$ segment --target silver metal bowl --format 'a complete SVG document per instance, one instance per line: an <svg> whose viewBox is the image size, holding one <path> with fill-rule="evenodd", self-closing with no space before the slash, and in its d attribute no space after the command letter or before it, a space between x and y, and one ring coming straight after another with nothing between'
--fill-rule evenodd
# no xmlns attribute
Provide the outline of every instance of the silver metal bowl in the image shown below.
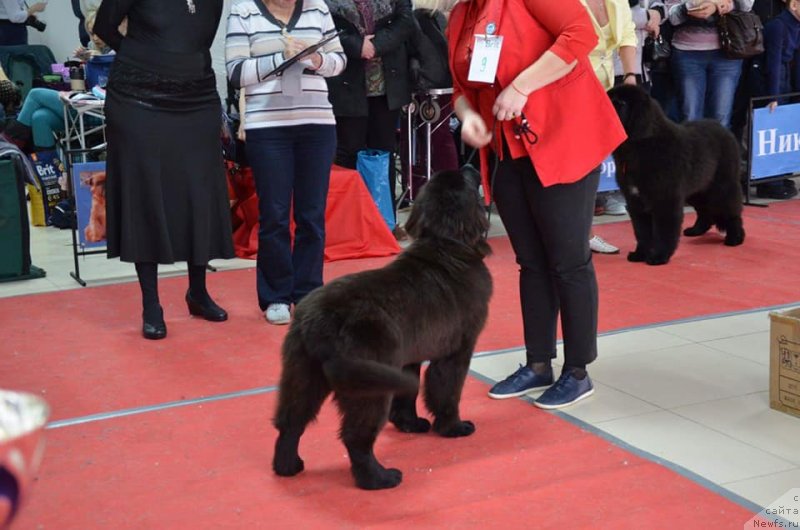
<svg viewBox="0 0 800 530"><path fill-rule="evenodd" d="M43 431L49 415L49 407L44 400L32 394L0 390L0 529L7 529L19 510L21 504L29 492L30 486L40 465L44 449Z"/></svg>

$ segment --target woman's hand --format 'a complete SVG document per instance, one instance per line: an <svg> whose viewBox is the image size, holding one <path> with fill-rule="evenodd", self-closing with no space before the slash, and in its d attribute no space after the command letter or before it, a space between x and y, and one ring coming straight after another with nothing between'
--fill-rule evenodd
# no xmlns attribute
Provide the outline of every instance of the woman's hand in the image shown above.
<svg viewBox="0 0 800 530"><path fill-rule="evenodd" d="M481 148L489 144L492 138L492 134L488 129L483 119L478 113L473 110L469 110L463 115L461 127L461 137L464 142L474 148Z"/></svg>
<svg viewBox="0 0 800 530"><path fill-rule="evenodd" d="M493 115L500 121L511 120L520 117L524 106L527 102L527 96L514 87L513 81L499 94L493 106L492 111Z"/></svg>
<svg viewBox="0 0 800 530"><path fill-rule="evenodd" d="M648 20L645 27L646 31L650 34L655 38L660 34L661 15L659 11L654 9L647 9L648 16Z"/></svg>
<svg viewBox="0 0 800 530"><path fill-rule="evenodd" d="M714 3L709 1L701 4L696 8L691 9L687 9L687 14L692 17L700 19L704 19L708 18L712 15L717 11L717 5Z"/></svg>
<svg viewBox="0 0 800 530"><path fill-rule="evenodd" d="M374 35L365 35L363 40L361 56L364 59L369 60L374 58L376 53L374 45L372 42Z"/></svg>
<svg viewBox="0 0 800 530"><path fill-rule="evenodd" d="M37 2L30 6L27 11L29 16L34 15L37 13L44 11L47 6L47 2Z"/></svg>
<svg viewBox="0 0 800 530"><path fill-rule="evenodd" d="M86 48L82 46L80 46L73 51L73 56L83 61L86 61L91 58L91 51Z"/></svg>
<svg viewBox="0 0 800 530"><path fill-rule="evenodd" d="M717 0L716 5L717 5L717 9L720 15L725 15L733 10L733 0Z"/></svg>
<svg viewBox="0 0 800 530"><path fill-rule="evenodd" d="M778 102L777 101L773 101L769 103L767 107L768 107L770 113L773 113L778 106Z"/></svg>
<svg viewBox="0 0 800 530"><path fill-rule="evenodd" d="M305 43L301 40L290 37L287 37L284 41L285 46L283 54L285 59L289 59L293 57L302 51L307 47Z"/></svg>

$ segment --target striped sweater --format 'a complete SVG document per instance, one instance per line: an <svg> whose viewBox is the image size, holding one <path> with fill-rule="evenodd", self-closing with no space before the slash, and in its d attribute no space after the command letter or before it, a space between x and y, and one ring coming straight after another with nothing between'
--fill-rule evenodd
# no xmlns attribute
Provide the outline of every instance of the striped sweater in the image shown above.
<svg viewBox="0 0 800 530"><path fill-rule="evenodd" d="M225 49L227 75L233 87L245 89L246 98L245 129L313 124L336 124L329 98L325 78L339 75L346 67L346 59L338 37L321 48L322 65L315 72L307 68L300 76L300 90L290 92L280 76L268 76L269 73L284 62L283 54L285 34L311 45L334 33L336 29L324 0L297 0L295 11L286 26L272 16L260 0L233 0L227 26Z"/></svg>

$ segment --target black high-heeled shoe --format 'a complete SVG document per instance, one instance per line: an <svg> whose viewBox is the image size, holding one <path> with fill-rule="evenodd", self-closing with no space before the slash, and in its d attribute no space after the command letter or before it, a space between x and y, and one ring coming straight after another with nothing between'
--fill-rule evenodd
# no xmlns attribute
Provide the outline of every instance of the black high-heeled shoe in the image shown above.
<svg viewBox="0 0 800 530"><path fill-rule="evenodd" d="M206 298L206 302L201 304L192 298L190 289L186 294L185 298L190 315L201 317L208 321L217 322L222 322L228 320L228 315L226 311L220 307L209 297Z"/></svg>
<svg viewBox="0 0 800 530"><path fill-rule="evenodd" d="M165 338L167 334L167 330L166 325L163 319L163 311L159 306L159 316L148 319L143 312L143 321L142 334L144 338L151 340L159 340Z"/></svg>

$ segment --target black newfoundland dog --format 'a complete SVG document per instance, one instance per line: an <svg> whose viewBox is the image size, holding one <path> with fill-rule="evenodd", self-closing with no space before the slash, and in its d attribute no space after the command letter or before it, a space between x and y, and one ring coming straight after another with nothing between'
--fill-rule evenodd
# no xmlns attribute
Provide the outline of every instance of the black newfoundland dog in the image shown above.
<svg viewBox="0 0 800 530"><path fill-rule="evenodd" d="M282 369L277 410L273 422L278 432L272 469L280 476L293 476L305 468L298 454L298 442L308 423L315 419L326 397L332 392L342 417L340 436L347 449L357 487L370 490L395 487L403 480L401 470L384 468L372 453L375 440L388 418L402 432L422 433L431 430L430 422L416 414L421 362L431 360L425 374L424 401L433 418L433 430L444 437L470 436L476 427L459 416L459 402L476 340L485 323L493 282L483 260L491 251L485 239L488 222L473 181L456 170L437 174L423 189L413 206L406 227L414 242L391 263L383 268L341 277L310 293L297 307L282 350Z"/></svg>
<svg viewBox="0 0 800 530"><path fill-rule="evenodd" d="M637 243L636 249L628 254L628 261L658 265L667 263L677 248L683 219L683 208L687 203L697 211L697 221L683 232L686 237L703 235L714 225L725 234L724 245L733 246L742 244L745 237L742 221L742 194L739 172L739 152L736 138L716 120L701 120L675 124L666 117L657 102L638 86L621 85L610 90L609 94L628 136L627 140L614 151L617 182L626 200Z"/></svg>

